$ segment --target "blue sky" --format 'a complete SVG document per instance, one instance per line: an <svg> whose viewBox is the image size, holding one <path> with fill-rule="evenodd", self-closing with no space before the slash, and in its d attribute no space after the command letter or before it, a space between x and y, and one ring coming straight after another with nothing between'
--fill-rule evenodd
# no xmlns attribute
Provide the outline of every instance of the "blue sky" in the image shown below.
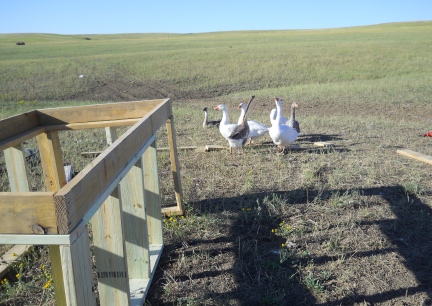
<svg viewBox="0 0 432 306"><path fill-rule="evenodd" d="M209 1L185 0L181 1L133 0L2 0L0 8L0 33L43 33L66 34L104 34L127 33L191 33L245 30L317 29L358 26L392 22L417 21L432 20L432 0L356 0L315 0L255 1L217 0Z"/></svg>

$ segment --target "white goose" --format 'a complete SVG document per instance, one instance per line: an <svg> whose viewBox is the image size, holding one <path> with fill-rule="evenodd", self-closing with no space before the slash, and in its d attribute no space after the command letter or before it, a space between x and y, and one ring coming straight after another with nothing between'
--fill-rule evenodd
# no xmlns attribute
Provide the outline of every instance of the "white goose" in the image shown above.
<svg viewBox="0 0 432 306"><path fill-rule="evenodd" d="M291 116L289 119L285 117L281 116L281 123L289 126L294 128L299 134L300 132L299 122L295 119L295 109L298 108L298 104L295 102L293 102L291 106ZM272 109L270 113L270 121L273 125L273 123L276 119L277 113L277 109ZM280 101L282 102L281 98Z"/></svg>
<svg viewBox="0 0 432 306"><path fill-rule="evenodd" d="M249 140L249 144L250 144L256 139L268 133L269 127L259 122L258 122L251 120L247 120L247 122L249 126L249 134L248 136ZM238 107L239 108L241 109L240 118L239 116L238 124L240 124L243 117L244 117L246 109L246 104L244 103L240 103Z"/></svg>
<svg viewBox="0 0 432 306"><path fill-rule="evenodd" d="M247 140L249 132L249 127L246 118L252 102L254 98L253 95L248 104L247 108L240 124L233 124L229 123L228 112L226 105L222 104L215 107L215 111L216 110L222 111L222 118L219 126L219 130L222 136L229 141L230 154L232 154L232 147L243 147Z"/></svg>
<svg viewBox="0 0 432 306"><path fill-rule="evenodd" d="M295 129L289 126L282 123L282 106L281 104L282 100L278 98L275 98L277 113L275 120L272 122L272 126L269 130L269 134L275 144L277 145L279 150L282 149L282 153L287 146L293 143L297 138L299 134Z"/></svg>
<svg viewBox="0 0 432 306"><path fill-rule="evenodd" d="M278 113L276 108L275 108L271 110L270 115L270 121L272 125L276 120L276 117ZM281 114L281 123L287 125L288 123L288 118L284 117Z"/></svg>

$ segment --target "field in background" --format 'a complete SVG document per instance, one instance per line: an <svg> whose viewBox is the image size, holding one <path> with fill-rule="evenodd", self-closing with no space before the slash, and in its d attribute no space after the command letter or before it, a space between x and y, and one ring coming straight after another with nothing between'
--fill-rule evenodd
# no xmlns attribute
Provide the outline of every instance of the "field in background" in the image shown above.
<svg viewBox="0 0 432 306"><path fill-rule="evenodd" d="M179 150L186 213L184 218L174 217L165 219L166 248L148 298L147 305L412 305L429 304L432 293L432 237L429 229L432 222L432 167L396 154L397 149L406 148L432 156L432 139L419 136L432 129L432 58L431 21L312 31L233 32L197 34L151 34L70 36L41 34L23 35L0 35L0 118L37 108L171 97L173 101L178 146L227 145L216 129L202 129L203 107L208 106L211 119L221 118L213 107L223 102L228 105L232 122L238 117L236 106L254 94L256 98L250 118L268 124L274 96L283 97L286 106L296 99L300 105L297 114L302 130L298 143L302 149L276 156L269 136L261 140L266 144L248 147L243 154L228 155L226 151ZM48 279L40 266L50 266L44 248L36 248L27 259L8 276L10 287L2 282L1 305L31 305L52 302L52 290L42 288ZM60 135L66 161L79 171L91 160L80 153L105 149L104 131L92 130L77 133L65 132ZM159 157L160 172L165 205L173 202L168 153L161 151ZM30 166L32 189L43 190L40 168L37 163ZM336 146L330 151L312 145L317 141L330 141ZM2 169L1 190L8 191L8 182ZM158 147L167 146L163 131L158 137ZM16 46L15 41L26 41L26 46ZM35 149L35 143L29 141L26 146ZM4 164L0 154L0 168Z"/></svg>

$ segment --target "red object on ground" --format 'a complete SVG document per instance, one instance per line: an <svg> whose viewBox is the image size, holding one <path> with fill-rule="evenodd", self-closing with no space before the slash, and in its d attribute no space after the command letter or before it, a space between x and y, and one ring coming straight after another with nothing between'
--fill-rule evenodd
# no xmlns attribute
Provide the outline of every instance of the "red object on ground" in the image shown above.
<svg viewBox="0 0 432 306"><path fill-rule="evenodd" d="M422 136L426 137L432 137L432 131L428 132Z"/></svg>

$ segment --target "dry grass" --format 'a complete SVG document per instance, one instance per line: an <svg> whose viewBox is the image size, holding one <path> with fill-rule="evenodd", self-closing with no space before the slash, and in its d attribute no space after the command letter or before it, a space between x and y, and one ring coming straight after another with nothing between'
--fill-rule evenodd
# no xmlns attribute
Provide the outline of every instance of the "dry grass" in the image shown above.
<svg viewBox="0 0 432 306"><path fill-rule="evenodd" d="M28 37L29 44L16 55L13 37L0 36L1 44L7 52L1 53L5 91L0 94L2 118L34 108L64 106L63 98L73 105L95 101L119 101L173 97L178 146L227 145L217 129L202 129L202 108L224 103L232 110L231 121L239 115L233 111L238 103L256 94L251 119L267 123L270 110L274 107L272 96L281 96L287 104L295 100L300 104L297 115L301 125L300 149L277 156L268 136L262 141L267 144L247 147L243 154L228 155L226 151L181 150L179 154L186 212L185 216L165 219L165 250L147 298L146 305L420 305L432 297L432 236L429 229L432 219L432 166L396 154L396 149L405 148L432 156L432 140L419 135L431 130L431 91L430 22L320 31L294 31L223 33L171 37L136 35L126 54L122 36L102 36L91 45L77 37L48 37L46 42L38 35ZM17 265L0 284L0 305L54 305L52 287L44 288L48 281L41 265L50 270L46 247L35 247L32 252ZM103 130L60 133L65 161L71 163L77 172L92 160L81 156L80 152L102 150L106 147ZM168 154L163 151L158 155L164 206L175 203ZM31 190L44 190L37 154L29 163ZM0 191L9 191L2 154L0 154ZM335 145L332 151L312 145L317 141L329 141ZM166 146L165 132L158 134L158 147ZM81 66L86 68L84 83L75 77L81 73ZM220 113L209 111L210 119L220 118ZM37 146L32 139L25 146L33 149ZM106 44L112 48L109 54L102 54ZM215 97L211 99L192 100L197 97ZM83 51L83 57L76 54L77 48ZM29 83L17 81L29 78ZM37 64L29 65L35 57Z"/></svg>

